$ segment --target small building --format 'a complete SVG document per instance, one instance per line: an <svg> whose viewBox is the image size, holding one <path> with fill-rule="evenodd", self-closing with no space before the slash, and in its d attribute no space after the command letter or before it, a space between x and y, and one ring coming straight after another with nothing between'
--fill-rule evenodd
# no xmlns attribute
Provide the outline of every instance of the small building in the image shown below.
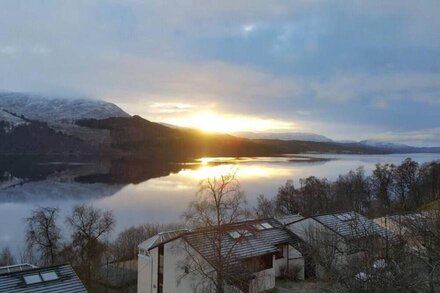
<svg viewBox="0 0 440 293"><path fill-rule="evenodd" d="M326 245L332 245L336 252L335 254L336 262L344 262L351 257L355 257L368 248L371 250L371 245L377 245L380 247L381 240L387 239L389 234L385 229L371 220L355 212L349 212L319 215L305 218L299 218L291 223L286 223L286 227L292 232L300 237L311 246L315 246L319 249L326 249ZM325 278L326 274L325 270L315 264L316 262L309 254L305 259L305 274L306 278L311 277ZM379 258L380 250L377 250Z"/></svg>
<svg viewBox="0 0 440 293"><path fill-rule="evenodd" d="M390 235L394 235L405 240L409 248L410 248L416 251L427 249L423 237L419 237L423 234L427 235L430 233L435 233L435 229L437 228L437 224L440 218L440 211L423 211L423 212L388 215L372 220L377 224L385 229Z"/></svg>
<svg viewBox="0 0 440 293"><path fill-rule="evenodd" d="M278 221L274 219L246 221L222 226L215 229L209 229L183 230L164 232L152 237L139 245L138 266L138 293L197 292L208 292L213 283L208 280L219 281L220 275L227 292L261 292L275 287L275 278L288 273L295 273L297 279L304 279L304 259L301 252L304 248L304 242L296 235L287 229Z"/></svg>
<svg viewBox="0 0 440 293"><path fill-rule="evenodd" d="M37 292L46 293L56 292L71 293L81 293L88 292L76 274L71 266L67 264L40 268L27 264L0 267L0 293L21 292L26 293L31 292L39 293Z"/></svg>

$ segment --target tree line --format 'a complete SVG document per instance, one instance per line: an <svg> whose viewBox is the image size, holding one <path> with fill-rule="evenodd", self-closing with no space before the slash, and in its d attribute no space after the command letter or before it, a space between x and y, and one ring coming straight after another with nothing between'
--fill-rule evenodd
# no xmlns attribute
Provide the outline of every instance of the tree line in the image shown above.
<svg viewBox="0 0 440 293"><path fill-rule="evenodd" d="M331 182L325 178L321 179L313 176L299 180L299 186L295 186L293 181L287 181L285 185L281 186L274 198L269 198L263 195L258 196L255 212L259 217L267 218L282 215L299 213L304 216L309 216L326 213L346 211L355 211L370 217L378 217L390 214L414 211L440 198L440 162L436 161L420 165L419 163L408 158L399 165L389 164L376 164L375 168L371 174L367 176L365 171L362 167L339 176L335 181Z"/></svg>

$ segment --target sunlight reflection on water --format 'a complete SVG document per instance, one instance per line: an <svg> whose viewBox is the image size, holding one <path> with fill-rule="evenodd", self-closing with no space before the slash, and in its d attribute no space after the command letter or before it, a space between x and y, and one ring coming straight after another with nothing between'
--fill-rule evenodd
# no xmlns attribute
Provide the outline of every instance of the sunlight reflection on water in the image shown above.
<svg viewBox="0 0 440 293"><path fill-rule="evenodd" d="M297 186L300 178L311 176L325 177L332 181L340 174L361 166L369 173L377 162L398 164L408 156L421 163L440 159L440 155L424 154L415 155L376 155L370 156L348 155L317 155L313 157L332 157L334 160L326 161L304 162L304 158L298 158L296 162L291 162L291 157L263 158L202 158L198 160L199 166L191 164L166 176L150 179L137 184L124 184L82 183L63 179L57 180L55 175L44 181L29 182L16 187L13 198L7 201L0 201L0 248L6 246L16 249L23 247L24 239L24 218L28 216L31 210L39 206L56 206L60 208L60 224L64 224L64 219L71 211L74 206L83 203L90 203L97 207L112 210L115 215L117 222L114 234L131 226L151 222L165 222L180 221L180 216L199 188L198 184L201 179L225 174L236 168L239 181L248 198L250 206L254 203L256 196L263 194L270 197L275 195L279 186L283 185L288 180L293 180ZM57 200L54 189L65 194L71 190L75 193L82 193L74 197L61 196ZM26 192L25 200L13 200L19 196L21 192ZM64 231L65 237L69 236L68 231ZM88 189L93 193L87 194ZM0 200L2 195L0 189Z"/></svg>

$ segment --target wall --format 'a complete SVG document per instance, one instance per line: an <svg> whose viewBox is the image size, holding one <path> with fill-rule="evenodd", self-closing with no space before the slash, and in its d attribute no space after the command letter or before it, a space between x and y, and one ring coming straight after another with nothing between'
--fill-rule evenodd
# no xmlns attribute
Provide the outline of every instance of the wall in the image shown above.
<svg viewBox="0 0 440 293"><path fill-rule="evenodd" d="M315 220L311 218L306 218L306 219L290 224L287 228L297 235L303 240L308 243L309 243L313 240L309 239L311 234L319 237L330 237L335 238L340 251L345 251L346 247L345 243L340 236L320 223ZM315 266L316 277L320 279L327 279L327 274L324 268L319 265ZM345 255L341 254L335 254L335 263L342 263L346 261Z"/></svg>
<svg viewBox="0 0 440 293"><path fill-rule="evenodd" d="M138 271L137 292L140 293L157 293L157 279L158 249L156 248L150 251L149 256L147 256L142 253L138 253Z"/></svg>
<svg viewBox="0 0 440 293"><path fill-rule="evenodd" d="M164 293L182 292L183 293L189 292L194 292L195 288L194 287L197 283L197 279L191 274L185 274L184 266L187 255L186 249L191 249L180 239L176 240L165 244L164 251ZM194 253L193 249L190 253Z"/></svg>
<svg viewBox="0 0 440 293"><path fill-rule="evenodd" d="M275 276L279 278L282 274L284 269L289 265L289 268L300 267L301 271L297 274L299 279L304 279L304 259L301 253L293 247L290 245L285 244L287 245L283 245L283 253L284 257L279 259L275 259L274 262ZM288 253L287 249L289 249Z"/></svg>
<svg viewBox="0 0 440 293"><path fill-rule="evenodd" d="M250 287L249 293L256 293L271 289L275 287L275 256L273 256L273 264L272 268L255 273L256 278L250 282L250 284L249 289Z"/></svg>

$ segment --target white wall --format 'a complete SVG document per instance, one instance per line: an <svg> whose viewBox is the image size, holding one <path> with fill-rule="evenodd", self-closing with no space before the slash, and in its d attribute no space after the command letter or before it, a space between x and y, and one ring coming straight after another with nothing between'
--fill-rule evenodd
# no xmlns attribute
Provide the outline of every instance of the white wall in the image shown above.
<svg viewBox="0 0 440 293"><path fill-rule="evenodd" d="M188 254L187 249L191 249L187 244L186 246L180 238L176 240L165 244L164 249L164 293L169 293L178 292L187 293L195 292L195 285L199 283L197 278L192 274L185 274L184 268L185 260ZM192 249L191 254L197 255Z"/></svg>
<svg viewBox="0 0 440 293"><path fill-rule="evenodd" d="M183 263L187 255L186 249L191 249L180 239L164 244L164 293L172 293L176 292L183 293L189 293L196 292L196 286L201 284L203 281L200 277L193 274L185 274ZM289 266L298 265L304 267L304 261L301 254L296 249L289 245L284 245L285 253L286 258L276 259L273 255L273 267L269 269L256 273L256 278L251 284L252 292L259 292L270 289L275 287L275 277L280 275L280 268L287 265L287 250L289 246ZM138 293L156 293L158 285L157 273L158 267L158 247L150 251L150 256L148 257L141 254L138 255ZM304 268L301 273L302 279L304 275ZM192 249L191 253L198 255Z"/></svg>
<svg viewBox="0 0 440 293"><path fill-rule="evenodd" d="M157 280L158 258L158 249L156 248L150 251L149 256L139 253L138 258L138 271L137 292L140 293L157 293Z"/></svg>

